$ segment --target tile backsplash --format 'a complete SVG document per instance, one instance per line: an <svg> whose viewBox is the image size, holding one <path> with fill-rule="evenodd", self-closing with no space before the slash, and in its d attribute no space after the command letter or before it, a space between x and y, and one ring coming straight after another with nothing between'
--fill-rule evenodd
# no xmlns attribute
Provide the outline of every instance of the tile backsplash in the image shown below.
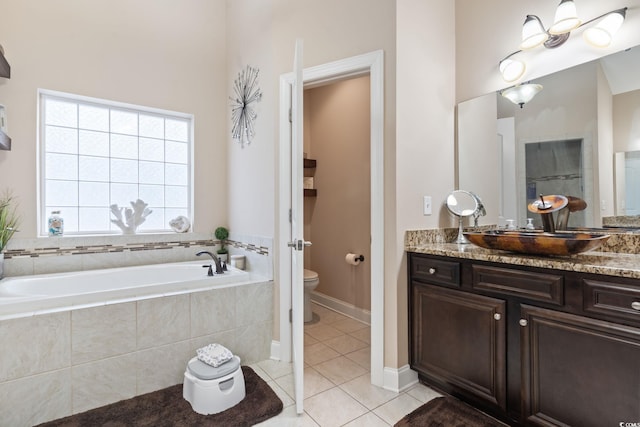
<svg viewBox="0 0 640 427"><path fill-rule="evenodd" d="M15 276L87 270L197 260L196 253L201 250L215 251L220 241L212 240L212 233L185 233L181 234L169 233L164 234L109 235L97 236L72 236L26 239L11 239L5 253L4 272L6 276ZM227 245L231 254L246 255L246 269L269 278L273 277L272 258L272 238L267 238L242 235L231 235Z"/></svg>

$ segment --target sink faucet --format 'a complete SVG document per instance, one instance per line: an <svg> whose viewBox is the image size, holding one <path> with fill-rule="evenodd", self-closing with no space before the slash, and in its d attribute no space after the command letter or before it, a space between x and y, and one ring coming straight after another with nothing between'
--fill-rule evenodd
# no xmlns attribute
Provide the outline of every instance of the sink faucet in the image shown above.
<svg viewBox="0 0 640 427"><path fill-rule="evenodd" d="M206 254L210 256L213 260L215 264L216 268L215 274L223 274L226 269L226 263L223 267L221 260L210 252L206 251L201 251L197 253L196 252L196 256L200 256L204 254ZM213 276L212 266L210 265L209 264L208 276Z"/></svg>
<svg viewBox="0 0 640 427"><path fill-rule="evenodd" d="M528 205L528 210L533 213L537 213L541 215L544 233L555 233L556 229L553 217L553 212L558 211L565 207L567 205L568 201L567 197L560 195L550 195L544 196L540 193L540 200L536 200Z"/></svg>
<svg viewBox="0 0 640 427"><path fill-rule="evenodd" d="M478 220L480 216L485 216L486 214L486 210L480 197L475 194L476 193L471 193L475 200L476 200L477 206L475 210L472 215L474 219L474 227L478 227Z"/></svg>
<svg viewBox="0 0 640 427"><path fill-rule="evenodd" d="M556 230L561 230L566 231L568 228L568 222L570 213L586 209L587 204L584 200L577 197L571 196L565 196L568 200L567 205L558 211L557 218Z"/></svg>

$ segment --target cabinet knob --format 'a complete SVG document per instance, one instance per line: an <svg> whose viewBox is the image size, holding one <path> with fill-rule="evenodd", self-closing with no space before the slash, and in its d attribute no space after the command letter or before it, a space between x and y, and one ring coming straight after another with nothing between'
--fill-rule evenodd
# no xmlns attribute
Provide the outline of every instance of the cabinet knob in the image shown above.
<svg viewBox="0 0 640 427"><path fill-rule="evenodd" d="M525 319L520 319L519 322L520 326L524 327L528 325L528 321Z"/></svg>
<svg viewBox="0 0 640 427"><path fill-rule="evenodd" d="M636 301L634 302L632 302L631 307L635 310L640 311L640 302Z"/></svg>
<svg viewBox="0 0 640 427"><path fill-rule="evenodd" d="M430 275L434 275L436 273L436 269L432 267L428 269L428 271Z"/></svg>
<svg viewBox="0 0 640 427"><path fill-rule="evenodd" d="M501 314L499 313L495 313L493 316L495 320L501 320Z"/></svg>

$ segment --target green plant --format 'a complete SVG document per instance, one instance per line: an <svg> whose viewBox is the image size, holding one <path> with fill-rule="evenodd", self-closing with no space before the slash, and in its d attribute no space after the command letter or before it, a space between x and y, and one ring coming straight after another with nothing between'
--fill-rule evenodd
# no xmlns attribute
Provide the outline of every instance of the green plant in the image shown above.
<svg viewBox="0 0 640 427"><path fill-rule="evenodd" d="M225 247L225 243L227 239L229 236L229 232L227 228L223 227L218 227L214 232L215 237L220 241L221 248L217 250L218 255L219 254L226 254L229 252L228 251Z"/></svg>
<svg viewBox="0 0 640 427"><path fill-rule="evenodd" d="M9 241L17 230L19 219L14 203L14 197L7 191L0 199L0 253L4 251Z"/></svg>

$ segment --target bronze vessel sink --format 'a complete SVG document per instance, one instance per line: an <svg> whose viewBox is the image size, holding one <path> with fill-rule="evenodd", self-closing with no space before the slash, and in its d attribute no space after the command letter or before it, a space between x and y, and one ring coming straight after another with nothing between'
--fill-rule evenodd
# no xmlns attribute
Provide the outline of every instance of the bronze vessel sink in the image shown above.
<svg viewBox="0 0 640 427"><path fill-rule="evenodd" d="M599 234L580 232L564 232L548 233L540 231L519 231L489 230L481 232L465 232L464 234L471 243L484 248L502 250L526 254L543 255L554 255L563 256L576 254L596 248L606 241L611 236L604 234Z"/></svg>

